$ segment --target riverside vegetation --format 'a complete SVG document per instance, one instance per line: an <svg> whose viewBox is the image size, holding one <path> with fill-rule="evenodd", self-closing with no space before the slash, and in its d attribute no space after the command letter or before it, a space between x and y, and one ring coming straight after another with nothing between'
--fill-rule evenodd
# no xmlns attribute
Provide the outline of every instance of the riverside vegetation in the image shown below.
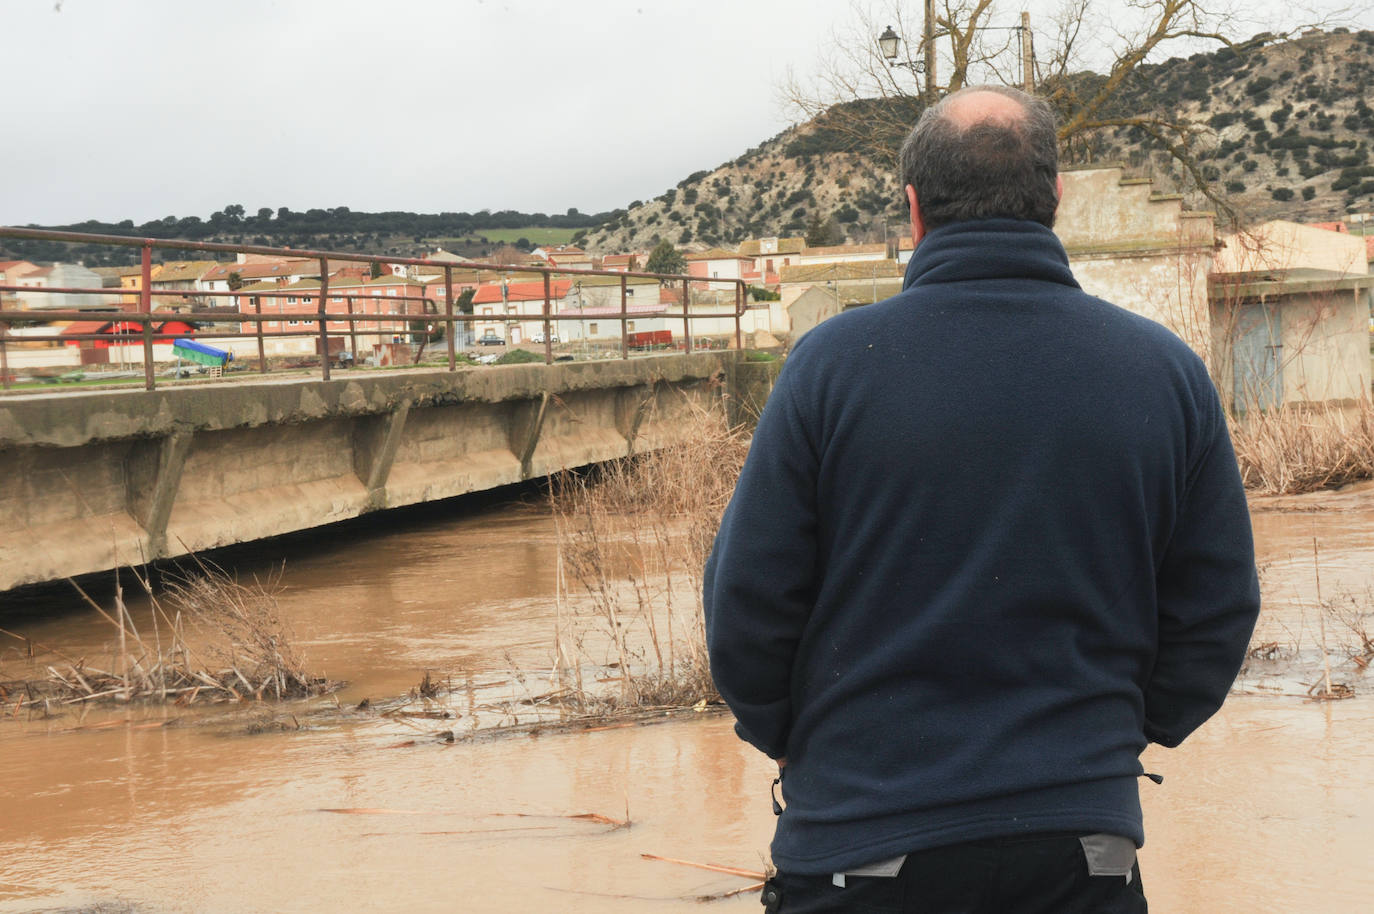
<svg viewBox="0 0 1374 914"><path fill-rule="evenodd" d="M51 715L55 707L97 703L172 702L177 705L269 699L280 700L321 695L333 690L341 684L311 674L277 603L278 578L241 582L213 564L197 560L195 570L165 578L159 595L144 576L134 575L150 601L147 619L137 622L123 600L123 589L117 583L113 608L109 613L72 582L86 603L118 632L108 658L68 657L56 650L0 628L0 635L22 642L28 657L35 657L35 649L53 654L60 661L45 666L44 675L17 682L0 682L0 705L14 715L25 709Z"/></svg>

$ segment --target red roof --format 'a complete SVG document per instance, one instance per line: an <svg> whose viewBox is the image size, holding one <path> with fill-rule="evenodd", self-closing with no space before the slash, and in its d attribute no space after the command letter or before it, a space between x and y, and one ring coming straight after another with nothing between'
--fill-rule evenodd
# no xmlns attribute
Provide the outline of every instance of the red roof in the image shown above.
<svg viewBox="0 0 1374 914"><path fill-rule="evenodd" d="M542 302L544 298L544 281L533 282L511 283L507 286L507 294L504 300L509 302L538 300ZM499 303L503 301L501 284L479 286L473 298L473 305ZM571 280L555 280L550 283L550 299L561 299L566 295L571 285Z"/></svg>
<svg viewBox="0 0 1374 914"><path fill-rule="evenodd" d="M59 335L84 335L107 334L111 336L132 337L138 338L128 342L136 342L142 338L142 326L139 322L124 320L99 320L73 322L62 329ZM195 329L189 324L180 320L169 320L153 325L154 335L153 341L158 344L169 344L177 337L193 335ZM114 339L108 340L68 340L68 345L102 348L107 348L114 344Z"/></svg>
<svg viewBox="0 0 1374 914"><path fill-rule="evenodd" d="M1310 227L1333 231L1339 233L1348 233L1348 228L1345 223L1338 221L1333 222L1324 222L1310 223Z"/></svg>

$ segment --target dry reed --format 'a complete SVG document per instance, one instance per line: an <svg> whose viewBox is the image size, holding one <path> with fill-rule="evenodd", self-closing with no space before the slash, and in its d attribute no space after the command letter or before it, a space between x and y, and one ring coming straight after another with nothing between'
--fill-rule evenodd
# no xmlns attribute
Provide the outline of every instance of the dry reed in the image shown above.
<svg viewBox="0 0 1374 914"><path fill-rule="evenodd" d="M1262 494L1297 494L1335 487L1374 477L1374 407L1368 399L1351 406L1329 406L1319 405L1252 412L1231 422L1232 439L1243 480L1247 488Z"/></svg>
<svg viewBox="0 0 1374 914"><path fill-rule="evenodd" d="M198 570L168 579L161 600L144 578L137 578L150 599L145 628L141 631L124 600L122 586L116 585L113 609L109 613L72 581L83 600L116 629L116 646L104 666L97 666L84 657L45 667L40 676L21 683L12 683L4 692L21 695L14 709L31 708L98 702L170 701L183 705L203 701L277 700L318 695L334 690L339 684L309 674L300 652L292 646L291 632L277 610L277 580L240 582L213 565L197 561Z"/></svg>
<svg viewBox="0 0 1374 914"><path fill-rule="evenodd" d="M565 702L595 713L648 706L685 707L718 698L709 673L701 598L701 572L749 446L746 430L729 427L721 413L686 402L686 415L676 423L685 430L672 444L605 465L593 476L562 475L550 489L558 529L560 610L556 640L555 683Z"/></svg>

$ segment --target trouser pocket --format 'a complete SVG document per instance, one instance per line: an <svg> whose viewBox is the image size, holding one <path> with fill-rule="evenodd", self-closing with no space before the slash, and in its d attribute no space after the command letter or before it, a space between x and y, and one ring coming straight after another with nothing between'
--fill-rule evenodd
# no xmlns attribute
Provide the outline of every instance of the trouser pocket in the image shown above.
<svg viewBox="0 0 1374 914"><path fill-rule="evenodd" d="M1129 883L1136 860L1136 849L1133 841L1125 837L1102 833L1080 836L1079 841L1082 847L1090 876L1115 876L1126 877Z"/></svg>

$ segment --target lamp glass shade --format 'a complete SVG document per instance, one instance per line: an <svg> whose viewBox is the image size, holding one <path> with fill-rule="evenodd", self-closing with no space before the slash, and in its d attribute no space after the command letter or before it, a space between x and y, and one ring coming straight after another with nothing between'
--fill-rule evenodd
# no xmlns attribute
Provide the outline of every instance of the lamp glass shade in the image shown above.
<svg viewBox="0 0 1374 914"><path fill-rule="evenodd" d="M889 25L878 38L878 43L883 57L889 61L895 60L897 56L900 40L900 38Z"/></svg>

